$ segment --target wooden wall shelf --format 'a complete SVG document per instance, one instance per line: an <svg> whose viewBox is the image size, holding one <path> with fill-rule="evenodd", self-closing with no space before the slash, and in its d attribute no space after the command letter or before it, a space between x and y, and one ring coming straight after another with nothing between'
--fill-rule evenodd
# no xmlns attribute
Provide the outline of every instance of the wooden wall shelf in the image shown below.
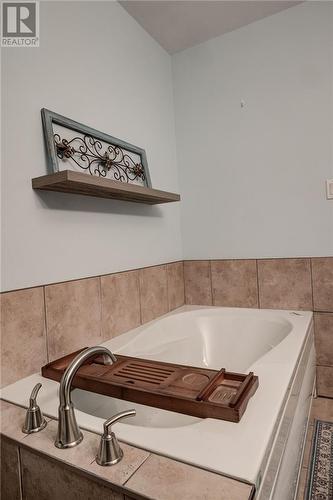
<svg viewBox="0 0 333 500"><path fill-rule="evenodd" d="M69 170L64 170L56 173L35 178L32 179L32 185L33 189L40 190L53 191L77 194L85 195L95 197L115 199L140 203L151 204L159 204L180 201L180 195L178 194L122 182L116 181Z"/></svg>

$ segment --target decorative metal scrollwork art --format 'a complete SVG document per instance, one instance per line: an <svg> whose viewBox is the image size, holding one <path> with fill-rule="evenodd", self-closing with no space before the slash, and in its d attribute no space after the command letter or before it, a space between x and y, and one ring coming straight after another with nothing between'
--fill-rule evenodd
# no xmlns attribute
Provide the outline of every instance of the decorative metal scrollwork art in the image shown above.
<svg viewBox="0 0 333 500"><path fill-rule="evenodd" d="M108 172L112 170L114 179L123 182L127 182L134 181L138 179L145 181L145 176L144 169L141 163L136 163L130 155L119 146L108 145L103 148L103 144L100 141L89 135L85 135L82 137L75 137L69 140L62 138L57 132L54 136L54 141L58 158L62 160L70 159L74 161L77 166L86 171L91 175L96 175L102 177L106 177Z"/></svg>
<svg viewBox="0 0 333 500"><path fill-rule="evenodd" d="M126 183L136 183L151 188L151 184L145 150L136 146L58 114L46 109L41 110L48 163L49 173L54 173L64 169L77 170L78 166L85 173Z"/></svg>

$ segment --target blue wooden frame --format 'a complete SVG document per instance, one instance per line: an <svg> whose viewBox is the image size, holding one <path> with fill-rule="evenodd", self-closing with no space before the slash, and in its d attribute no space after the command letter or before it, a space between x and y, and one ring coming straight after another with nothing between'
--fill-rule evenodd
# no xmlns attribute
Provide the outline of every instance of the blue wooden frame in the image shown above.
<svg viewBox="0 0 333 500"><path fill-rule="evenodd" d="M54 139L53 123L54 123L67 128L71 130L86 134L112 145L121 147L123 149L139 155L141 159L141 163L144 169L145 177L144 185L149 188L152 188L145 149L141 148L90 127L82 124L73 120L42 107L41 112L42 120L47 156L47 166L49 174L55 173L59 171L58 159Z"/></svg>

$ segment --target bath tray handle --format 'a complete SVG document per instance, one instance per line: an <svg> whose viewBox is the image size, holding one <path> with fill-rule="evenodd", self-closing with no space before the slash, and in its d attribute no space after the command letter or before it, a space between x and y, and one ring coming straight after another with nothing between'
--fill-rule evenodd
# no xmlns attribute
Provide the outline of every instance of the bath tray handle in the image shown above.
<svg viewBox="0 0 333 500"><path fill-rule="evenodd" d="M229 406L233 408L238 404L249 385L253 381L254 373L250 372L246 377L238 389L237 393L232 397L229 403Z"/></svg>
<svg viewBox="0 0 333 500"><path fill-rule="evenodd" d="M218 384L221 383L225 376L225 371L226 371L223 367L208 383L200 392L197 396L196 399L198 401L206 401L215 389Z"/></svg>

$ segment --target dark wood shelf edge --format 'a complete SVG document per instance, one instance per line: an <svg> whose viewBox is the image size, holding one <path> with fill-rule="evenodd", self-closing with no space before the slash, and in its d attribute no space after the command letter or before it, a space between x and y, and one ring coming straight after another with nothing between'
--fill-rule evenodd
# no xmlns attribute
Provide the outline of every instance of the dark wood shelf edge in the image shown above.
<svg viewBox="0 0 333 500"><path fill-rule="evenodd" d="M84 173L69 170L59 171L59 172L35 178L32 179L32 187L36 190L52 191L84 195L94 197L114 199L139 203L154 204L159 204L180 201L180 195L178 194L169 192L121 182L89 175Z"/></svg>

